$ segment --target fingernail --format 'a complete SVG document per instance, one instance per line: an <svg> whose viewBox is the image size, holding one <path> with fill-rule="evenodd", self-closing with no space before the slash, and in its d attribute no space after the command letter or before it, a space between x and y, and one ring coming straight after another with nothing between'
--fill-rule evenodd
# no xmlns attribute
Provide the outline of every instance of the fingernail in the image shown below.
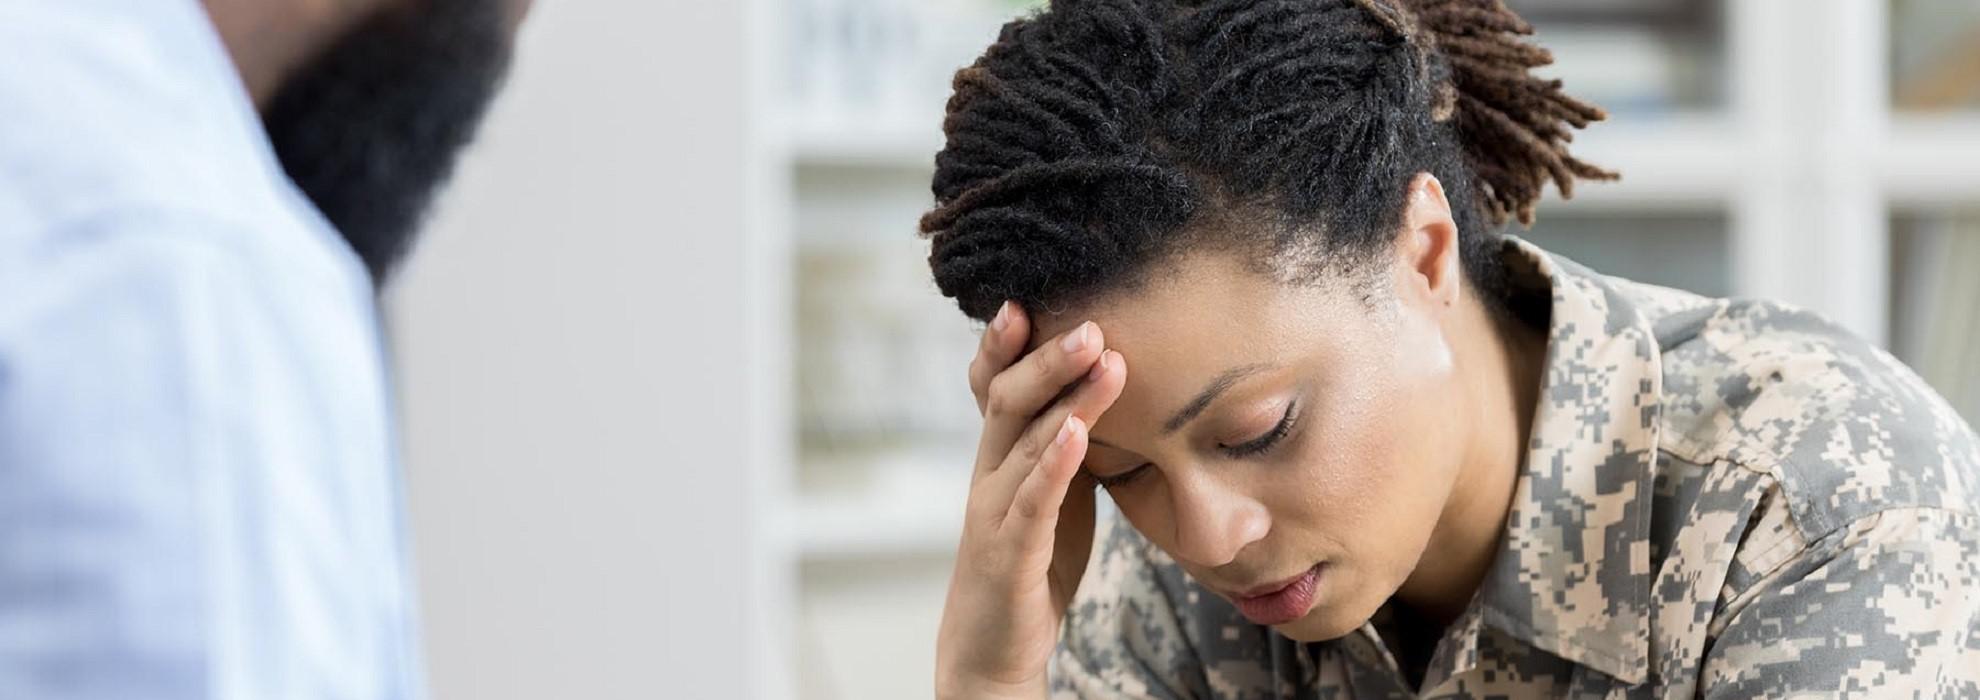
<svg viewBox="0 0 1980 700"><path fill-rule="evenodd" d="M1008 327L1012 304L1010 301L1005 301L1001 305L991 324L993 330L1001 333Z"/></svg>
<svg viewBox="0 0 1980 700"><path fill-rule="evenodd" d="M1069 416L1063 424L1054 441L1058 445L1063 445L1069 440L1074 429L1073 426L1074 417Z"/></svg>
<svg viewBox="0 0 1980 700"><path fill-rule="evenodd" d="M1093 366L1088 375L1088 381L1096 381L1102 377L1107 371L1109 358L1113 353L1109 351L1103 353Z"/></svg>
<svg viewBox="0 0 1980 700"><path fill-rule="evenodd" d="M1088 338L1088 330L1091 324L1090 322L1084 322L1062 340L1062 349L1068 353L1073 353L1082 349L1086 346Z"/></svg>

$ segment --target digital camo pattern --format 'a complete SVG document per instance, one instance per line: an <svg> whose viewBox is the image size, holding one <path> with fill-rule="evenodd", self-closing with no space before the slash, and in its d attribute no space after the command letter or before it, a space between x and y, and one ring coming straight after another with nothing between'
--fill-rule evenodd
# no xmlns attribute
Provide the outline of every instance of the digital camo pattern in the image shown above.
<svg viewBox="0 0 1980 700"><path fill-rule="evenodd" d="M1063 698L1340 699L1351 698L1751 698L1802 694L1917 698L1980 697L1980 522L1975 513L1980 441L1938 396L1890 356L1810 313L1780 304L1716 299L1605 277L1513 238L1505 248L1520 290L1551 295L1548 369L1502 550L1470 608L1444 632L1421 689L1408 688L1374 621L1338 641L1301 645L1245 620L1224 600L1201 588L1122 520L1104 536L1069 616L1053 666L1053 695Z"/></svg>

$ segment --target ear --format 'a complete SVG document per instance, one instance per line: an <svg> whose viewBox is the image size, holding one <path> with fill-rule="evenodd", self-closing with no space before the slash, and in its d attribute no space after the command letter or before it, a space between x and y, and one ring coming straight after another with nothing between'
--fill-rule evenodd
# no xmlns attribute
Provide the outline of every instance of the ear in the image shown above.
<svg viewBox="0 0 1980 700"><path fill-rule="evenodd" d="M1458 232L1449 203L1438 179L1427 173L1419 173L1410 183L1405 199L1401 230L1394 246L1399 298L1447 309L1459 300L1462 284Z"/></svg>

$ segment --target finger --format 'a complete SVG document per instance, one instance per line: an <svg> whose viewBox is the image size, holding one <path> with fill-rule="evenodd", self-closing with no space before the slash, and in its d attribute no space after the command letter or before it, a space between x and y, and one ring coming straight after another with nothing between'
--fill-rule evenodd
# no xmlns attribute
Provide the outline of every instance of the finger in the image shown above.
<svg viewBox="0 0 1980 700"><path fill-rule="evenodd" d="M1027 467L1036 462L1043 453L1054 435L1049 428L1069 415L1078 417L1088 426L1096 424L1102 414L1118 400L1124 388L1126 373L1124 358L1116 351L1108 350L1103 352L1074 391L1061 398L1022 435L1012 447L1005 463ZM1010 483L1013 489L1021 476L1013 476Z"/></svg>
<svg viewBox="0 0 1980 700"><path fill-rule="evenodd" d="M1085 423L1076 416L1066 416L1050 446L1020 485L1010 511L1000 527L1000 535L1010 544L1018 547L1017 565L1023 569L1043 571L1049 567L1052 556L1052 544L1061 508L1070 485L1086 452L1088 435Z"/></svg>
<svg viewBox="0 0 1980 700"><path fill-rule="evenodd" d="M1103 352L1104 337L1099 328L1091 322L1085 322L1041 345L995 376L990 382L984 410L984 426L978 450L978 475L995 470L1004 460L1012 445L1044 408L1063 393L1066 387L1086 374ZM1046 439L1052 434L1048 428Z"/></svg>
<svg viewBox="0 0 1980 700"><path fill-rule="evenodd" d="M1008 510L1022 482L1044 462L1046 453L1055 445L1056 430L1068 417L1077 418L1083 428L1093 425L1119 397L1124 387L1126 372L1125 363L1118 352L1106 351L1076 390L1056 403L1042 416L1035 421L1007 454L1004 464L973 487L974 494L996 517Z"/></svg>
<svg viewBox="0 0 1980 700"><path fill-rule="evenodd" d="M1007 300L981 335L978 352L969 366L969 384L979 409L979 414L983 414L991 380L1019 358L1029 337L1030 327L1028 318L1020 306Z"/></svg>
<svg viewBox="0 0 1980 700"><path fill-rule="evenodd" d="M1118 400L1124 389L1127 370L1124 358L1118 351L1104 350L1089 370L1078 389L1061 401L1070 409L1071 415L1077 416L1089 427L1097 423L1101 415Z"/></svg>

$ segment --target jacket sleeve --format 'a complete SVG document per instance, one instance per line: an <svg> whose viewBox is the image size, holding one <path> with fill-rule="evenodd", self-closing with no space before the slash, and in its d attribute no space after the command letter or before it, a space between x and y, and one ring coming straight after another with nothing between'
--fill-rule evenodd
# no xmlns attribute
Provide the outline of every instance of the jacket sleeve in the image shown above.
<svg viewBox="0 0 1980 700"><path fill-rule="evenodd" d="M1937 508L1904 508L1868 515L1818 539L1733 599L1734 607L1700 669L1701 698L1797 697L1807 695L1872 694L1878 697L1980 697L1980 521L1973 514Z"/></svg>

